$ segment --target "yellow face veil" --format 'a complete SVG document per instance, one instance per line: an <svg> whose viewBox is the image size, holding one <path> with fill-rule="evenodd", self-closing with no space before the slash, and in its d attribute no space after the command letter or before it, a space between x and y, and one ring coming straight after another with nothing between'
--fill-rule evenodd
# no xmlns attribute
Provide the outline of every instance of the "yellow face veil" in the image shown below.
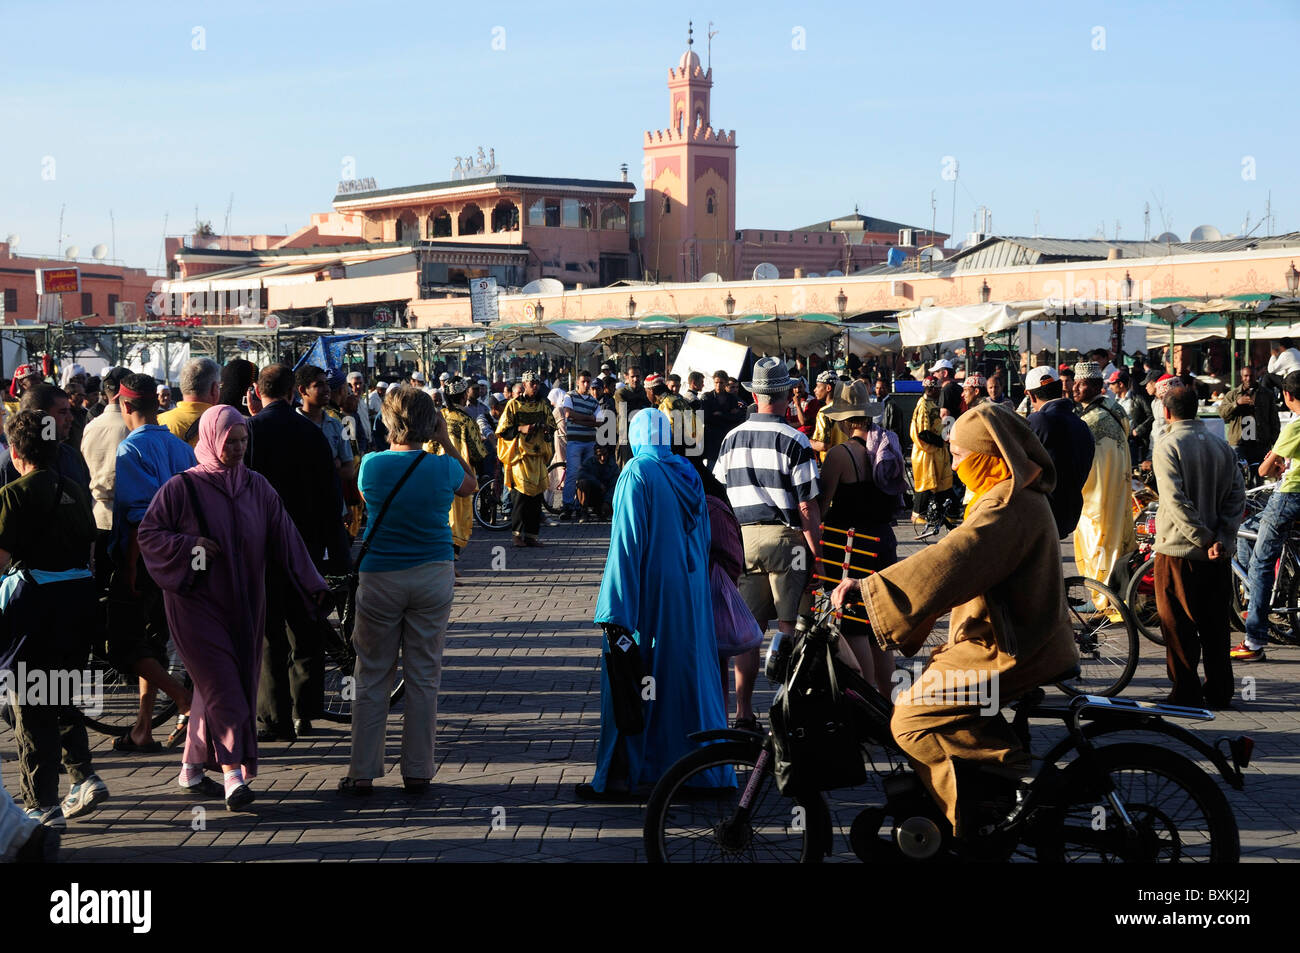
<svg viewBox="0 0 1300 953"><path fill-rule="evenodd" d="M970 452L959 465L956 472L960 480L971 492L972 496L963 515L968 516L971 508L987 491L997 484L1012 477L1012 470L1001 456L979 452Z"/></svg>

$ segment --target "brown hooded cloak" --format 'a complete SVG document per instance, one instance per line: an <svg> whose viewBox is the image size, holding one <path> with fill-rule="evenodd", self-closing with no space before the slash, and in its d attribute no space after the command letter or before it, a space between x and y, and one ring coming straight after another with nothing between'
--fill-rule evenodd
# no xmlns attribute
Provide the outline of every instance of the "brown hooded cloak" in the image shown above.
<svg viewBox="0 0 1300 953"><path fill-rule="evenodd" d="M913 656L923 645L936 620L951 611L949 643L934 652L924 675L897 699L890 728L958 833L957 782L951 758L993 764L1011 777L1028 773L1029 758L996 708L1036 686L1055 680L1077 666L1079 658L1067 612L1059 539L1047 496L1056 481L1052 460L1020 416L1000 412L992 403L977 406L957 420L950 440L962 449L999 456L1006 461L1013 475L992 487L972 505L963 524L932 546L863 580L863 598L879 644ZM980 692L936 691L936 685L960 685L980 684Z"/></svg>

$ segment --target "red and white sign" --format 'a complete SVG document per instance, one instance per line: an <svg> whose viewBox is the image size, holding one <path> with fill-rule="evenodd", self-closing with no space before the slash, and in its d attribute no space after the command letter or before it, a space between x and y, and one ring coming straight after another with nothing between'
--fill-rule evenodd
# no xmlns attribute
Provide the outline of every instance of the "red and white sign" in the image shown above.
<svg viewBox="0 0 1300 953"><path fill-rule="evenodd" d="M265 320L264 325L267 330L277 330L280 324L280 318L275 315L268 315Z"/></svg>
<svg viewBox="0 0 1300 953"><path fill-rule="evenodd" d="M36 269L36 289L38 295L51 294L76 293L81 291L79 267L67 267L66 268Z"/></svg>

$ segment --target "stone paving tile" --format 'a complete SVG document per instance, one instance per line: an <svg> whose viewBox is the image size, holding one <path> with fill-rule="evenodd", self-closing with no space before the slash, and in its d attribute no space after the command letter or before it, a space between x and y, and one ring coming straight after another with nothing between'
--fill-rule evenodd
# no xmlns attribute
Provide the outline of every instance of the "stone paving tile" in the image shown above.
<svg viewBox="0 0 1300 953"><path fill-rule="evenodd" d="M107 738L92 734L97 769L113 795L98 812L69 823L63 839L66 859L91 862L319 861L632 862L642 860L642 806L587 804L574 799L573 784L590 779L599 727L599 629L590 623L607 547L607 525L548 527L545 549L514 551L505 535L478 531L466 552L446 644L433 789L419 799L405 796L395 762L400 750L401 706L389 718L386 754L389 771L370 800L342 800L333 789L347 769L350 747L349 726L318 722L317 733L294 742L262 745L252 813L229 814L220 801L194 803L174 791L179 752L128 756L113 752ZM1244 859L1255 862L1300 861L1300 648L1269 646L1267 662L1238 666L1237 677L1255 696L1208 724L1183 723L1206 739L1249 733L1257 745L1244 792L1224 790L1237 815ZM883 801L877 780L828 798L838 832L835 860L852 859L846 831L862 806ZM1143 640L1141 662L1128 694L1153 701L1167 691L1162 649ZM7 729L0 731L0 754L13 787L14 738ZM507 571L489 569L493 546L506 545ZM919 548L904 525L899 530L902 555ZM771 688L760 678L759 711L770 703ZM1045 725L1036 738L1049 739L1061 729ZM1169 745L1167 738L1133 738Z"/></svg>

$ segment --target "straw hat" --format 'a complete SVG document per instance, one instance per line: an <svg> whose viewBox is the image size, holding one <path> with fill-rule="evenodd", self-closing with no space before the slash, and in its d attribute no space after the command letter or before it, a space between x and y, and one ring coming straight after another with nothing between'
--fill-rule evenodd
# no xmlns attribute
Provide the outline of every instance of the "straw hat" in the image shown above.
<svg viewBox="0 0 1300 953"><path fill-rule="evenodd" d="M883 411L883 405L872 400L867 385L859 380L849 384L838 385L835 392L832 409L821 411L827 418L836 421L859 417L870 418L880 415Z"/></svg>

